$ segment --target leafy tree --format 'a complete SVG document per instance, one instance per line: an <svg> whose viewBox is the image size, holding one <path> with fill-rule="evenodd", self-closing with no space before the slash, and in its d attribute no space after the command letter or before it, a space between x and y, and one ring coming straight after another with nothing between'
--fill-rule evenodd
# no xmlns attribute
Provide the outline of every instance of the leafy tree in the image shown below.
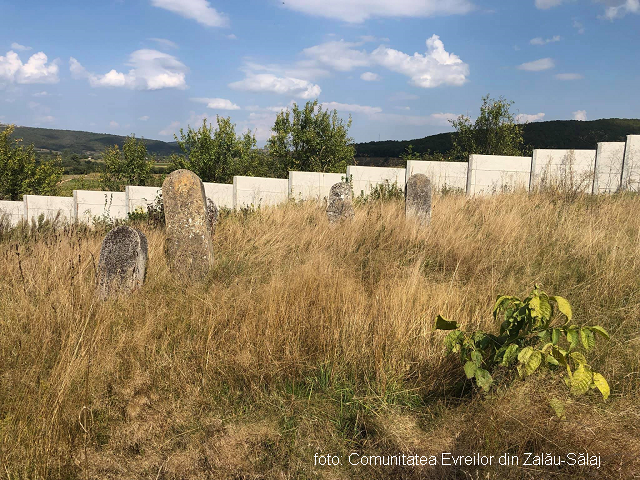
<svg viewBox="0 0 640 480"><path fill-rule="evenodd" d="M468 116L462 115L450 122L456 131L453 135L453 156L459 159L467 160L470 154L505 155L521 156L525 154L523 135L523 125L516 123L514 114L509 111L514 102L508 101L502 97L496 100L487 95L482 98L482 105L480 109L480 114L473 123Z"/></svg>
<svg viewBox="0 0 640 480"><path fill-rule="evenodd" d="M8 125L0 134L0 198L7 200L20 200L24 194L55 195L57 191L57 186L61 179L63 171L61 158L59 156L52 160L40 163L36 162L33 144L25 147L21 143L22 139L11 140L11 136L15 129L15 125Z"/></svg>
<svg viewBox="0 0 640 480"><path fill-rule="evenodd" d="M235 175L249 175L259 171L259 156L255 149L256 145L255 136L249 131L238 137L235 132L235 125L231 123L231 118L216 116L217 129L207 122L205 118L201 127L197 131L188 126L187 133L180 129L180 139L176 134L175 139L183 154L171 156L171 169L185 168L193 171L205 182L230 183ZM260 171L260 175L269 173Z"/></svg>
<svg viewBox="0 0 640 480"><path fill-rule="evenodd" d="M135 134L127 137L121 150L117 144L112 147L105 150L103 157L105 164L105 168L101 176L101 186L106 189L119 190L125 185L143 185L147 184L151 176L151 170L153 165L153 161L147 160L147 151L146 146L143 141L135 138Z"/></svg>
<svg viewBox="0 0 640 480"><path fill-rule="evenodd" d="M339 118L336 109L332 112L328 110L324 111L317 100L310 101L301 109L294 103L291 111L287 110L279 113L271 130L275 133L267 142L267 150L276 165L279 176L286 176L289 170L296 170L326 172L343 172L348 164L352 162L355 154L355 150L352 138L348 137L348 131L352 122L351 116L346 124Z"/></svg>

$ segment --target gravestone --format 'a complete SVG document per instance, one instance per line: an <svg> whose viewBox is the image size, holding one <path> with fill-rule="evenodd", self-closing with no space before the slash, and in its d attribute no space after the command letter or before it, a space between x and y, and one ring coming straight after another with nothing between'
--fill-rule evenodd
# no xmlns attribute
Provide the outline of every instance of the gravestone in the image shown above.
<svg viewBox="0 0 640 480"><path fill-rule="evenodd" d="M170 270L180 276L189 279L198 280L205 277L213 265L213 253L211 223L207 214L207 203L203 184L199 177L189 170L180 169L173 172L165 179L162 189L166 227L165 253Z"/></svg>
<svg viewBox="0 0 640 480"><path fill-rule="evenodd" d="M405 190L405 213L407 218L413 217L417 219L421 224L426 225L430 224L431 214L432 192L431 181L423 174L414 174L408 179Z"/></svg>
<svg viewBox="0 0 640 480"><path fill-rule="evenodd" d="M345 182L341 182L333 185L330 190L327 206L327 216L330 223L335 223L345 219L349 219L354 216L354 212L352 198L352 192L351 185Z"/></svg>
<svg viewBox="0 0 640 480"><path fill-rule="evenodd" d="M101 249L98 268L98 288L101 299L129 293L142 286L144 282L148 260L148 250L146 237L142 232L127 226L119 226L109 232L104 238Z"/></svg>
<svg viewBox="0 0 640 480"><path fill-rule="evenodd" d="M211 234L215 233L215 229L218 222L219 216L219 210L216 204L209 198L207 198L207 218L209 222Z"/></svg>

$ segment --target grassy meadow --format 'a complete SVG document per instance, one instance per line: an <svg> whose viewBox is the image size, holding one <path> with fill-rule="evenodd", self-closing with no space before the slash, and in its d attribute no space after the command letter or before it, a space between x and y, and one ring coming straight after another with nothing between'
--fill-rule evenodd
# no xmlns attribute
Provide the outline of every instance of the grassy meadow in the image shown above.
<svg viewBox="0 0 640 480"><path fill-rule="evenodd" d="M214 235L216 266L205 283L188 285L174 279L163 260L163 229L141 224L149 243L149 263L145 287L129 297L102 302L95 295L96 269L104 230L0 231L0 477L8 479L418 479L628 479L640 477L640 214L640 195L588 196L514 193L482 198L448 195L435 197L431 227L424 229L404 218L403 201L373 202L357 207L354 221L330 228L322 205L304 203L222 215ZM610 342L600 341L588 357L592 366L609 380L612 395L605 403L597 392L572 398L560 377L541 371L525 380L506 380L486 396L467 381L457 356L444 357L443 333L432 330L436 314L458 321L465 330L498 331L490 311L498 294L527 295L535 284L572 302L575 324L600 324L612 334ZM587 452L602 457L601 468L572 466L444 466L404 467L349 465L346 459L354 452L360 455L510 454ZM314 459L315 454L340 456L340 466L321 466ZM560 420L549 405L551 397L566 403L566 418Z"/></svg>

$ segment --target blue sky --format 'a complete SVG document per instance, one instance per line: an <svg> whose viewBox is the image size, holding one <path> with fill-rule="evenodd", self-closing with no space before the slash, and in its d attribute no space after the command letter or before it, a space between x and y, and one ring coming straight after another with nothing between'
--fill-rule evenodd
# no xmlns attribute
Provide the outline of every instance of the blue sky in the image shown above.
<svg viewBox="0 0 640 480"><path fill-rule="evenodd" d="M483 95L503 96L512 101L521 121L640 117L640 0L251 0L197 0L0 1L0 123L101 132L168 140L182 127L198 126L204 117L230 116L238 131L251 129L263 145L278 111L296 102L300 105L315 98L347 119L350 113L354 121L350 133L357 142L390 139L410 139L451 130L447 120L461 114L476 115Z"/></svg>

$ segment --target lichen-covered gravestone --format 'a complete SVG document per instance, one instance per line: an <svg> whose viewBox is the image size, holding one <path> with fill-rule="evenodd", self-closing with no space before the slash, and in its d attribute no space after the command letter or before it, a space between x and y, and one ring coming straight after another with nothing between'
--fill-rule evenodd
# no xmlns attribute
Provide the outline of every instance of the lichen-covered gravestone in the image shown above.
<svg viewBox="0 0 640 480"><path fill-rule="evenodd" d="M426 225L430 224L432 203L432 185L430 180L424 174L414 174L408 179L405 190L405 211L406 217L415 217L421 224Z"/></svg>
<svg viewBox="0 0 640 480"><path fill-rule="evenodd" d="M127 226L120 226L110 231L104 238L101 249L98 270L98 288L101 299L129 293L142 286L145 279L148 260L148 250L146 237L142 232Z"/></svg>
<svg viewBox="0 0 640 480"><path fill-rule="evenodd" d="M215 232L215 229L219 219L219 210L216 204L209 198L206 199L207 205L207 216L210 226L211 235Z"/></svg>
<svg viewBox="0 0 640 480"><path fill-rule="evenodd" d="M330 223L335 223L345 219L349 219L354 216L354 212L352 198L352 192L351 185L345 182L341 182L333 185L330 190L326 211L328 219Z"/></svg>
<svg viewBox="0 0 640 480"><path fill-rule="evenodd" d="M182 277L195 280L203 279L212 268L214 258L212 240L211 222L207 214L207 203L203 184L199 177L189 170L182 169L172 172L165 180L162 187L166 228L165 253L170 270Z"/></svg>

